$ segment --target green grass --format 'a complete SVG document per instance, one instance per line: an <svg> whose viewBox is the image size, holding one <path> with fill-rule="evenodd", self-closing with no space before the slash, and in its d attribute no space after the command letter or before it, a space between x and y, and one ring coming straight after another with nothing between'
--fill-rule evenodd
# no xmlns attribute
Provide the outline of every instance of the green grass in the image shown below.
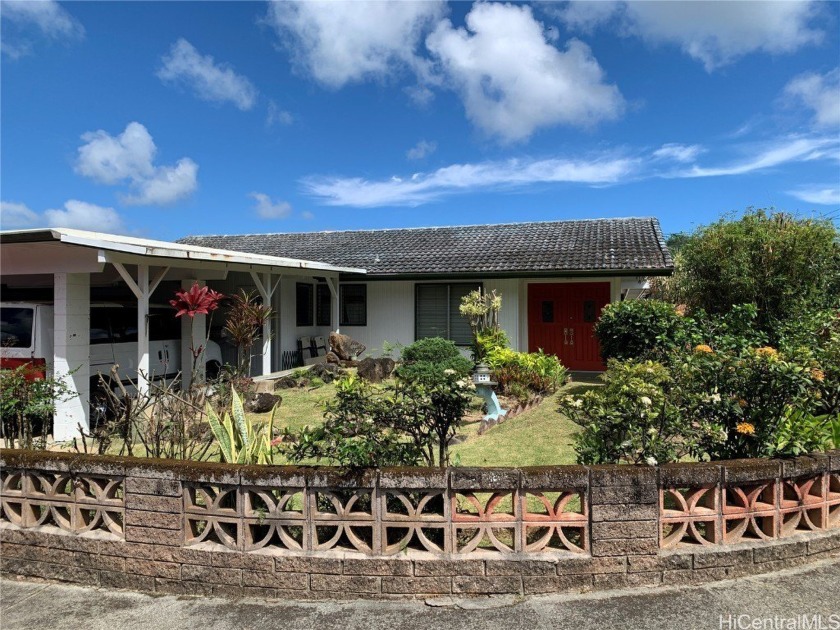
<svg viewBox="0 0 840 630"><path fill-rule="evenodd" d="M482 435L478 435L478 423L464 425L460 433L466 436L466 441L451 448L451 460L465 466L523 466L564 464L575 463L575 456L572 446L572 436L576 426L556 410L556 397L549 397L538 406L492 428Z"/></svg>
<svg viewBox="0 0 840 630"><path fill-rule="evenodd" d="M575 455L572 445L572 437L578 427L557 410L557 395L578 394L597 386L597 381L587 379L566 385L558 394L547 398L539 405L503 423L478 436L479 421L474 419L481 414L470 412L470 420L461 426L458 434L466 439L451 448L451 461L462 466L524 466L570 464L575 463ZM277 391L283 400L275 414L275 429L297 432L307 425L315 426L323 422L324 403L334 398L336 389L334 383L315 388L294 388ZM269 414L249 414L252 420L268 422ZM115 440L108 452L117 453L121 445L120 440ZM289 463L278 453L275 457L275 464ZM218 449L211 448L211 459L218 459Z"/></svg>

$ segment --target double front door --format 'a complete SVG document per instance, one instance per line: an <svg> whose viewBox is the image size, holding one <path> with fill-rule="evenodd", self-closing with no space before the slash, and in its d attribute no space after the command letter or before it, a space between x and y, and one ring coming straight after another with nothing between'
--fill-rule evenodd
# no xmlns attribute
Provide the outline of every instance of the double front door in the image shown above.
<svg viewBox="0 0 840 630"><path fill-rule="evenodd" d="M599 371L606 368L600 357L599 345L594 335L594 327L604 306L610 302L610 282L592 283L532 283L528 285L528 344L530 353L541 349L546 353L555 354L567 369L586 371Z"/></svg>

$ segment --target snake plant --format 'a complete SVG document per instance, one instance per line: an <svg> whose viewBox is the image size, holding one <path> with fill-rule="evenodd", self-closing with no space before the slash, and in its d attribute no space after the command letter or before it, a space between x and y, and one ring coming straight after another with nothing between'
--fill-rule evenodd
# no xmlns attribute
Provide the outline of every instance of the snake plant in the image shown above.
<svg viewBox="0 0 840 630"><path fill-rule="evenodd" d="M272 463L271 443L276 407L272 409L271 416L268 423L255 423L245 415L242 399L236 391L232 390L231 412L225 411L221 420L208 403L207 408L208 421L215 437L219 444L222 460L228 463L253 464L268 464Z"/></svg>

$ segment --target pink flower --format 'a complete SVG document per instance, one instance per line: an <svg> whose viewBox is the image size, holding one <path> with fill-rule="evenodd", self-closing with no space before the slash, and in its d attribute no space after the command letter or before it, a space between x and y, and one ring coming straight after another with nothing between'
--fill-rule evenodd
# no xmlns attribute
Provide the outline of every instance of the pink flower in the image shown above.
<svg viewBox="0 0 840 630"><path fill-rule="evenodd" d="M215 291L206 286L200 286L195 282L192 287L187 291L175 291L176 299L170 300L170 304L177 310L175 317L180 317L185 314L192 318L198 314L206 314L217 309L220 302L224 297L221 293Z"/></svg>

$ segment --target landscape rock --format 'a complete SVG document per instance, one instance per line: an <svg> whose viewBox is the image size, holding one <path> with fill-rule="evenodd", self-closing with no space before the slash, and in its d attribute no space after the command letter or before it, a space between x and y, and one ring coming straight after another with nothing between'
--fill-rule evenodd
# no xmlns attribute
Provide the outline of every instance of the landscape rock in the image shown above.
<svg viewBox="0 0 840 630"><path fill-rule="evenodd" d="M329 342L332 352L336 354L341 360L352 360L365 351L366 346L346 335L334 332L331 332L329 336Z"/></svg>
<svg viewBox="0 0 840 630"><path fill-rule="evenodd" d="M274 406L281 404L282 398L276 394L261 392L263 393L247 393L243 405L246 411L252 413L265 413L271 411Z"/></svg>
<svg viewBox="0 0 840 630"><path fill-rule="evenodd" d="M323 364L317 364L312 367L310 371L313 377L319 378L325 382L323 383L330 383L346 373L339 365L332 363L327 363Z"/></svg>
<svg viewBox="0 0 840 630"><path fill-rule="evenodd" d="M393 359L385 357L375 359L368 357L358 363L358 374L360 378L363 378L373 383L380 383L391 375L395 367L395 363Z"/></svg>
<svg viewBox="0 0 840 630"><path fill-rule="evenodd" d="M331 351L326 354L325 359L327 365L339 365L341 361L338 355Z"/></svg>
<svg viewBox="0 0 840 630"><path fill-rule="evenodd" d="M274 382L274 390L294 388L297 387L297 381L293 377L289 376L285 376L278 379Z"/></svg>

